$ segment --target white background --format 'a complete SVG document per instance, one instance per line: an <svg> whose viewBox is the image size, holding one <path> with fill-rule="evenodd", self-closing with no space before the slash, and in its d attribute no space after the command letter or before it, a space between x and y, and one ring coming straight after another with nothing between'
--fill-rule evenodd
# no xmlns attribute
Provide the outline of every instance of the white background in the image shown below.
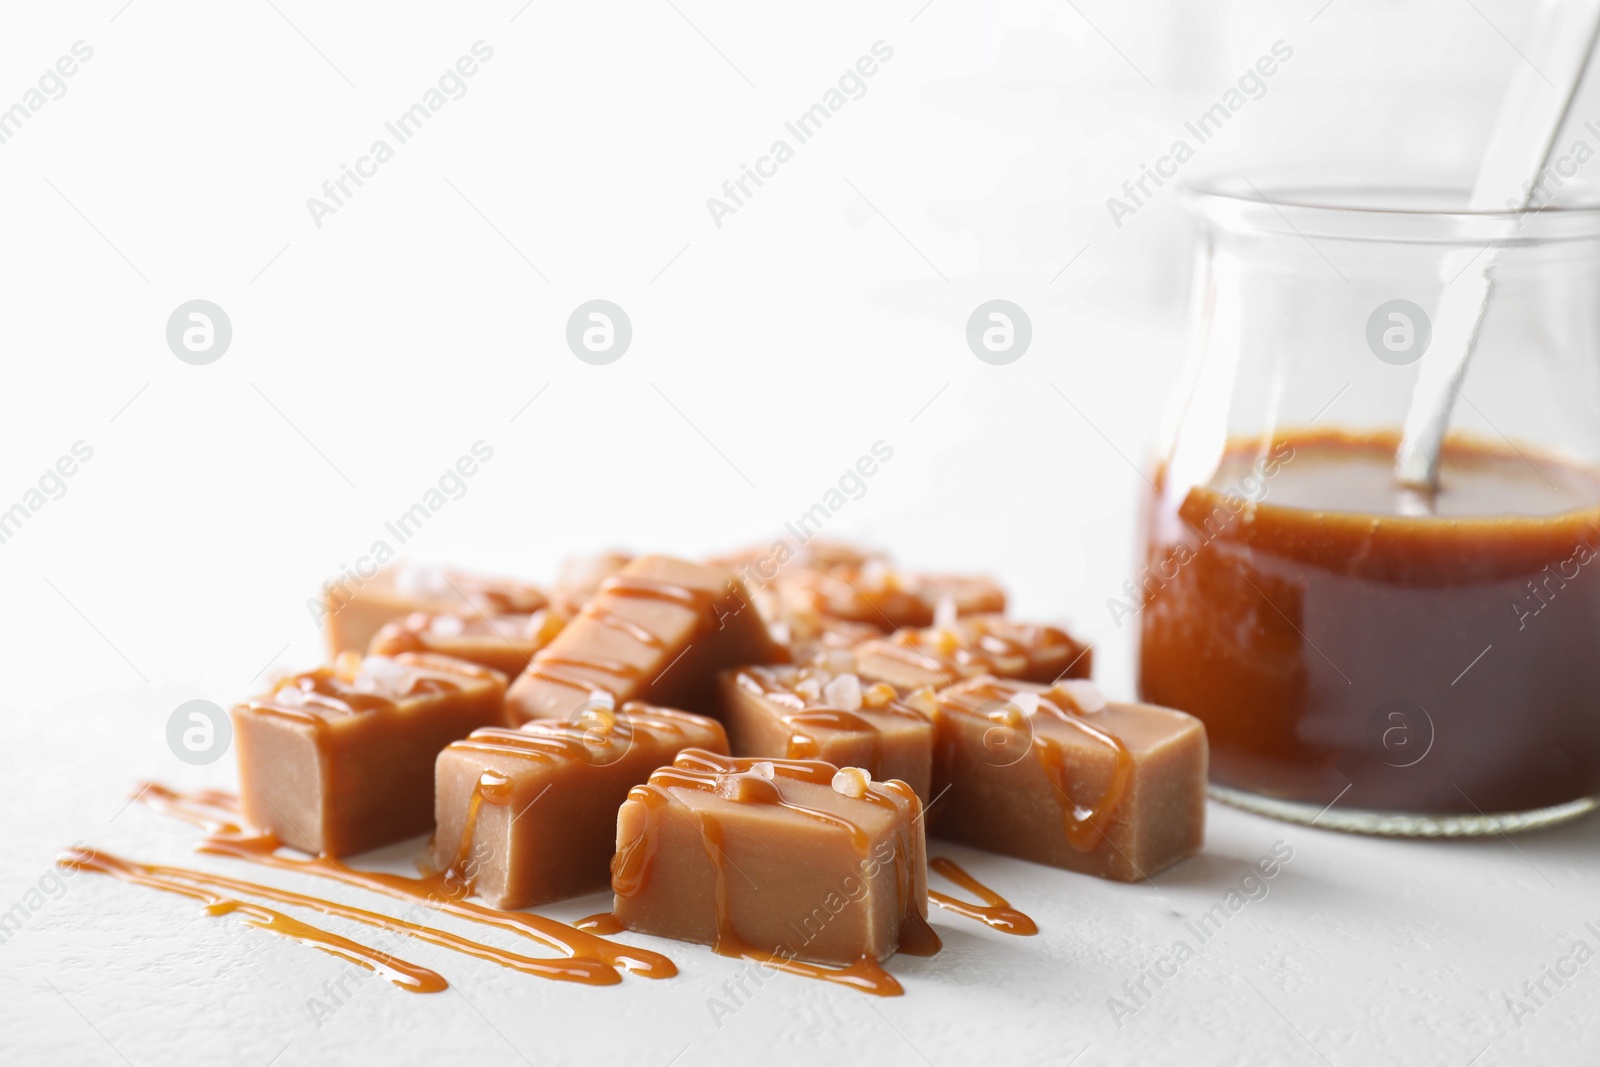
<svg viewBox="0 0 1600 1067"><path fill-rule="evenodd" d="M895 454L826 532L889 546L908 564L998 574L1021 615L1068 621L1095 642L1102 683L1129 696L1132 644L1104 607L1131 572L1139 464L1180 351L1190 239L1170 187L1119 229L1104 205L1278 39L1295 55L1189 168L1470 175L1529 26L1516 3L1245 2L825 3L787 6L656 0L611 4L312 5L296 0L6 5L0 37L0 108L13 104L80 39L94 55L0 150L0 348L4 361L0 508L11 506L80 439L94 455L0 550L5 656L0 911L39 884L56 849L76 840L142 858L180 860L193 835L123 800L140 779L232 785L230 762L190 769L166 749L166 717L184 699L237 700L269 665L314 663L321 644L305 603L324 577L352 564L478 440L494 455L404 552L543 580L564 556L617 545L697 555L767 538L814 503L879 439ZM372 983L319 1028L305 1006L342 963L167 897L82 875L0 948L0 1058L8 1062L310 1064L379 1051L400 1061L459 1051L507 1062L699 1063L815 1055L853 1063L1080 1062L1593 1062L1600 964L1591 962L1519 1027L1504 1002L1600 923L1594 822L1511 843L1402 844L1286 827L1213 806L1208 852L1141 887L1114 886L995 857L948 849L1041 920L1039 937L1015 940L936 914L950 949L934 961L896 960L908 996L883 1002L784 977L718 1029L706 1004L735 966L695 947L667 946L683 976L598 990L544 983L418 945L409 955L447 974L456 992L418 998ZM1118 1027L1106 1005L1280 838L1296 858L1151 1004ZM810 143L719 229L704 204L881 39L895 54ZM495 51L453 100L318 229L305 206L480 39ZM980 363L962 337L973 307L1000 296L1031 315L1034 345L1010 367ZM209 367L182 364L165 346L167 316L194 297L216 301L232 318L232 347ZM635 339L615 365L580 363L562 338L572 309L599 296L627 309ZM551 913L597 911L598 897Z"/></svg>

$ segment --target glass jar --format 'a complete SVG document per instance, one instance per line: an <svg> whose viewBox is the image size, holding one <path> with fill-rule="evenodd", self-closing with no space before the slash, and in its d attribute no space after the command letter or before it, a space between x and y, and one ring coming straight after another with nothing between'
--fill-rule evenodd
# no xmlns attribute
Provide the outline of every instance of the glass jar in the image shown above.
<svg viewBox="0 0 1600 1067"><path fill-rule="evenodd" d="M1552 824L1593 809L1600 794L1600 209L1563 209L1517 215L1458 212L1468 196L1439 190L1263 186L1221 183L1185 194L1202 233L1192 294L1190 355L1156 442L1145 511L1143 567L1123 608L1139 615L1141 699L1193 712L1209 728L1212 790L1219 799L1278 817L1361 832L1438 836L1502 832ZM1437 409L1437 396L1453 397L1435 493L1403 488L1393 471L1408 413ZM1459 389L1447 373L1473 324L1460 322L1463 305L1485 310ZM1486 304L1445 294L1476 279L1492 294Z"/></svg>

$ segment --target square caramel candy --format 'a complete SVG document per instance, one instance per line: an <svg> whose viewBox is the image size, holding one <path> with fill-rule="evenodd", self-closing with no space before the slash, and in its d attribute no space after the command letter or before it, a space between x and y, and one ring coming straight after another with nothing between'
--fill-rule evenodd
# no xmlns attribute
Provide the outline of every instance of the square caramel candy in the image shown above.
<svg viewBox="0 0 1600 1067"><path fill-rule="evenodd" d="M860 567L873 560L884 562L881 555L843 543L812 540L796 547L787 539L776 541L766 547L756 546L706 560L708 564L732 572L743 580L754 604L773 630L775 641L790 646L796 641L816 639L832 622L846 627L854 624L819 615L813 610L795 610L804 606L785 601L775 580L783 573L791 573L797 570L822 571L848 567ZM869 636L875 636L883 631L871 626Z"/></svg>
<svg viewBox="0 0 1600 1067"><path fill-rule="evenodd" d="M379 629L388 622L416 612L496 615L533 613L545 607L548 599L540 589L514 580L476 575L451 569L400 561L385 567L368 580L332 581L324 584L323 607L330 657L346 651L365 652Z"/></svg>
<svg viewBox="0 0 1600 1067"><path fill-rule="evenodd" d="M875 626L885 632L933 625L942 603L953 616L1004 612L1007 603L1004 591L988 578L924 574L896 569L881 560L871 560L859 565L842 565L821 569L799 569L781 574L775 581L786 610L801 613L814 613Z"/></svg>
<svg viewBox="0 0 1600 1067"><path fill-rule="evenodd" d="M722 673L722 716L734 755L822 761L866 769L876 780L898 779L907 783L925 801L930 795L933 735L931 689L913 698L927 709L926 714L904 700L893 686L881 683L864 685L855 673L832 671L822 665L782 666L744 667Z"/></svg>
<svg viewBox="0 0 1600 1067"><path fill-rule="evenodd" d="M738 577L718 568L658 555L640 557L602 583L597 593L515 681L506 700L513 721L566 717L600 694L619 704L634 700L701 713L715 708L717 670L737 665L782 662L788 653L773 640Z"/></svg>
<svg viewBox="0 0 1600 1067"><path fill-rule="evenodd" d="M554 606L528 614L489 615L474 613L433 613L417 612L385 624L373 638L368 650L371 654L391 656L406 652L433 653L467 661L499 671L513 679L526 668L535 653L547 645L564 626L568 616Z"/></svg>
<svg viewBox="0 0 1600 1067"><path fill-rule="evenodd" d="M799 663L830 663L835 661L837 652L852 652L866 642L882 636L882 631L867 624L819 617L814 627L803 627L776 625L772 627L774 638L787 648L793 661ZM853 670L854 659L849 658Z"/></svg>
<svg viewBox="0 0 1600 1067"><path fill-rule="evenodd" d="M595 705L569 720L534 720L517 729L483 728L448 746L437 758L434 797L436 830L431 850L435 868L468 884L492 907L517 909L607 888L618 809L633 786L646 782L653 770L668 764L686 747L727 753L727 741L721 724L701 716L630 702L617 710Z"/></svg>
<svg viewBox="0 0 1600 1067"><path fill-rule="evenodd" d="M773 639L787 649L794 663L833 661L833 652L852 650L866 642L883 636L883 631L876 626L795 609L771 595L771 588L755 594L755 603L766 619Z"/></svg>
<svg viewBox="0 0 1600 1067"><path fill-rule="evenodd" d="M938 809L934 834L987 850L1119 881L1138 881L1198 851L1203 844L1208 750L1206 732L1198 719L1178 711L1142 704L1107 703L1090 681L1068 680L1051 687L984 676L959 683L936 693L935 790L950 786Z"/></svg>
<svg viewBox="0 0 1600 1067"><path fill-rule="evenodd" d="M690 749L631 791L618 813L612 876L615 918L628 930L711 945L719 954L847 966L862 961L881 961L899 950L926 953L938 940L927 924L926 856L919 799L904 782L873 783L864 771L813 761L732 759Z"/></svg>
<svg viewBox="0 0 1600 1067"><path fill-rule="evenodd" d="M408 653L391 657L342 654L332 666L279 679L271 693L232 709L243 815L250 824L273 831L284 844L310 852L337 856L364 851L430 830L433 822L434 763L441 749L477 728L504 722L505 677L494 670L440 656Z"/></svg>
<svg viewBox="0 0 1600 1067"><path fill-rule="evenodd" d="M1089 678L1093 656L1088 646L1058 628L1012 621L998 615L979 615L951 620L947 624L926 629L904 630L857 645L854 649L858 672L864 677L908 689L926 686L942 687L967 678L986 675L1047 684L1065 678Z"/></svg>

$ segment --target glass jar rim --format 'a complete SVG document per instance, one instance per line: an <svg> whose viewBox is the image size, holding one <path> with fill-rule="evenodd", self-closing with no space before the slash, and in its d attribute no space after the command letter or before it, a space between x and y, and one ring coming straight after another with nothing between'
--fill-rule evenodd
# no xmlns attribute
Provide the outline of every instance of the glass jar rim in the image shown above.
<svg viewBox="0 0 1600 1067"><path fill-rule="evenodd" d="M1272 234L1358 241L1489 246L1600 239L1600 206L1550 206L1522 211L1469 211L1470 190L1449 183L1381 184L1320 176L1307 179L1281 178L1257 181L1241 175L1204 178L1183 185L1181 199L1191 215L1219 231L1242 234Z"/></svg>

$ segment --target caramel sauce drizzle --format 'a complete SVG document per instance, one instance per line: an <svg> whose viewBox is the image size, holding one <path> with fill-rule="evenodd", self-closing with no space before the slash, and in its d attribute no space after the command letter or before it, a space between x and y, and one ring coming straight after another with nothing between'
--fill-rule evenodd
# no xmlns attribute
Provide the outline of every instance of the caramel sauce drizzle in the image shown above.
<svg viewBox="0 0 1600 1067"><path fill-rule="evenodd" d="M665 647L663 639L648 629L607 609L601 599L606 595L671 603L695 612L705 623L711 619L715 597L707 591L640 576L617 574L600 582L596 595L580 612L601 625L626 635L636 643L657 652ZM536 654L527 671L528 675L552 684L583 692L608 688L581 672L592 672L617 678L625 686L641 680L643 672L637 666L619 661L565 656L552 646Z"/></svg>
<svg viewBox="0 0 1600 1067"><path fill-rule="evenodd" d="M798 572L791 580L807 590L813 610L850 619L891 622L888 616L931 615L940 599L950 597L955 601L960 614L971 614L976 611L999 612L1005 609L1004 592L987 579L913 573L885 567L877 560Z"/></svg>
<svg viewBox="0 0 1600 1067"><path fill-rule="evenodd" d="M786 749L786 756L790 759L802 760L821 758L822 744L813 734L820 731L869 734L870 754L866 767L875 774L882 765L882 737L873 724L857 714L845 710L825 707L815 707L781 716L780 721L791 730Z"/></svg>
<svg viewBox="0 0 1600 1067"><path fill-rule="evenodd" d="M601 935L612 935L622 932L626 929L612 912L602 912L577 920L573 925L580 929L589 931Z"/></svg>
<svg viewBox="0 0 1600 1067"><path fill-rule="evenodd" d="M597 716L595 721L533 720L516 729L486 727L475 730L467 738L453 743L450 747L508 756L532 762L552 763L562 760L593 761L597 756L597 749L620 747L624 753L638 739L654 739L663 733L682 738L688 726L697 725L693 717L667 709L629 701L618 715L604 720Z"/></svg>
<svg viewBox="0 0 1600 1067"><path fill-rule="evenodd" d="M253 711L321 727L328 719L370 713L388 713L397 710L401 701L434 694L459 692L465 679L491 681L496 676L486 669L463 661L446 659L425 653L400 653L392 659L408 672L406 689L380 693L357 688L355 680L360 669L361 656L346 652L338 663L284 678L276 683L271 694L247 703ZM276 696L288 688L301 694L297 702L292 704L279 701Z"/></svg>
<svg viewBox="0 0 1600 1067"><path fill-rule="evenodd" d="M419 653L429 651L429 640L425 635L424 631L411 625L397 626L391 623L386 625L381 632L384 643L384 654L404 653Z"/></svg>
<svg viewBox="0 0 1600 1067"><path fill-rule="evenodd" d="M480 775L474 786L469 802L462 835L454 857L448 869L440 874L442 878L456 881L469 891L473 883L469 873L471 865L476 827L482 805L486 802L498 806L504 806L511 801L511 781L508 777L486 769ZM490 750L509 751L502 748Z"/></svg>
<svg viewBox="0 0 1600 1067"><path fill-rule="evenodd" d="M870 757L864 768L876 775L881 767L882 753L882 737L879 727L863 714L809 700L797 689L800 668L766 668L754 667L740 670L736 677L737 685L776 704L799 709L779 715L779 721L790 730L785 756L791 760L814 760L821 757L822 741L814 735L820 730L869 735ZM926 716L895 698L879 706L864 709L867 713L926 722Z"/></svg>
<svg viewBox="0 0 1600 1067"><path fill-rule="evenodd" d="M531 613L547 607L548 601L544 594L530 587L508 585L500 588L481 587L471 590L465 601L475 608L487 608L482 614L500 615Z"/></svg>
<svg viewBox="0 0 1600 1067"><path fill-rule="evenodd" d="M837 768L819 761L734 759L697 749L685 749L672 766L654 771L648 784L634 787L629 798L643 803L653 818L674 802L667 790L674 787L706 791L742 803L769 803L847 830L858 851L865 851L870 842L864 828L844 817L786 801L773 779L786 778L830 787ZM903 987L876 960L863 956L844 968L791 959L748 943L734 930L727 895L727 874L721 823L712 813L702 810L695 814L715 877L714 902L717 934L711 950L722 956L751 958L777 971L846 986L878 996L902 995ZM901 823L896 846L896 875L902 921L898 950L914 955L931 955L943 946L918 909L905 906L913 898L912 873L922 857L908 830L920 814L922 804L911 789L900 782L870 783L862 798L902 815L908 805L911 819ZM655 849L654 834L649 829L623 848L613 862L613 889L621 896L632 896L643 887ZM613 915L602 914L580 921L581 928L614 932L622 927ZM771 765L773 780L754 770L757 763Z"/></svg>
<svg viewBox="0 0 1600 1067"><path fill-rule="evenodd" d="M617 574L606 579L599 585L599 592L629 598L649 599L674 603L697 613L708 612L714 599L712 594L703 590L635 575Z"/></svg>
<svg viewBox="0 0 1600 1067"><path fill-rule="evenodd" d="M196 849L204 853L226 856L262 866L328 878L523 936L564 954L565 958L534 958L515 954L371 912L361 912L383 926L539 977L606 986L620 981L617 967L647 978L667 978L678 972L671 960L656 952L610 941L594 933L532 913L503 911L465 900L471 887L450 871L419 877L357 870L330 856L284 855L274 834L246 829L239 821L236 797L216 790L186 795L150 782L139 791L138 798L155 809L198 826L208 833ZM173 877L303 906L360 921L367 920L327 908L344 908L318 898L178 868L149 868Z"/></svg>
<svg viewBox="0 0 1600 1067"><path fill-rule="evenodd" d="M952 627L899 631L875 643L874 650L887 657L914 666L943 673L946 667L956 667L966 676L1035 667L1046 653L1072 651L1080 647L1068 634L1053 627L1018 624L1005 620L978 616L960 620ZM952 639L957 643L947 653L928 647L939 641Z"/></svg>
<svg viewBox="0 0 1600 1067"><path fill-rule="evenodd" d="M188 868L141 864L102 854L98 857L105 862L86 865L85 869L120 875L119 867L160 884L156 888L167 888L182 884L265 898L276 902L311 909L327 915L402 934L534 976L593 984L615 984L622 980L614 968L602 961L583 957L564 959L541 959L524 956L415 923L301 893ZM286 865L303 869L292 862Z"/></svg>
<svg viewBox="0 0 1600 1067"><path fill-rule="evenodd" d="M1104 792L1090 804L1081 803L1072 797L1065 749L1058 741L1034 732L1031 739L1041 766L1055 791L1063 813L1064 831L1068 843L1078 851L1087 852L1099 846L1104 836L1099 824L1112 817L1125 796L1132 774L1134 762L1125 745L1117 738L1085 721L1084 712L1068 699L1066 708L1057 702L1052 693L1039 696L1038 712L1072 727L1110 749L1114 757L1113 773ZM939 697L941 701L971 716L980 716L980 706L991 701L1008 702L1020 690L991 679L980 684L942 692Z"/></svg>
<svg viewBox="0 0 1600 1067"><path fill-rule="evenodd" d="M640 644L656 649L664 648L664 642L650 630L634 622L607 609L596 601L591 601L581 610L583 614L604 626L627 634Z"/></svg>
<svg viewBox="0 0 1600 1067"><path fill-rule="evenodd" d="M1008 901L954 862L944 857L935 857L928 860L928 867L982 899L985 903L980 905L961 900L939 891L930 890L928 895L931 903L964 917L975 919L1001 932L1022 936L1030 936L1038 933L1038 926L1032 918L1011 906Z"/></svg>
<svg viewBox="0 0 1600 1067"><path fill-rule="evenodd" d="M933 605L914 588L904 588L898 582L906 576L886 574L881 584L870 584L865 576L866 565L848 564L825 571L800 572L797 581L810 586L811 607L820 613L841 615L846 618L868 618L869 613L883 615L885 607L903 608L908 603L929 611Z"/></svg>
<svg viewBox="0 0 1600 1067"><path fill-rule="evenodd" d="M157 868L86 850L69 849L56 858L58 865L76 870L106 874L130 884L136 884L200 900L209 915L239 914L249 926L293 939L370 970L399 988L410 992L429 993L448 988L445 979L434 971L302 922L273 909L227 896L164 872L180 870L173 868Z"/></svg>

